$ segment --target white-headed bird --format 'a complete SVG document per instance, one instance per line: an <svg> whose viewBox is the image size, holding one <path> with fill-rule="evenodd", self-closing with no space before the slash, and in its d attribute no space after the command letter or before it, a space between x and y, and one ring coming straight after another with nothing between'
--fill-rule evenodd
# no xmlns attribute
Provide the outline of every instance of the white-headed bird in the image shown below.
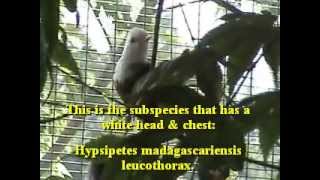
<svg viewBox="0 0 320 180"><path fill-rule="evenodd" d="M118 62L116 66L115 71L113 78L115 85L115 87L122 100L126 103L128 101L128 97L136 81L150 70L150 64L147 60L147 56L148 42L151 37L147 33L146 31L140 28L133 28L128 33L124 49L121 57Z"/></svg>

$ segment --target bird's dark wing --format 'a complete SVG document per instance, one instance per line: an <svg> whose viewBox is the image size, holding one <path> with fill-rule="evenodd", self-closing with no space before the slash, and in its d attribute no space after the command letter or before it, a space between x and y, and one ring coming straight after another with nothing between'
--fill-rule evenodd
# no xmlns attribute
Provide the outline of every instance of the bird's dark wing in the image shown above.
<svg viewBox="0 0 320 180"><path fill-rule="evenodd" d="M150 64L146 62L138 62L136 63L132 63L130 66L130 71L126 72L127 74L125 80L122 82L115 82L115 87L118 93L121 98L125 103L128 101L128 97L130 96L132 89L135 83L143 76L149 72L150 68Z"/></svg>

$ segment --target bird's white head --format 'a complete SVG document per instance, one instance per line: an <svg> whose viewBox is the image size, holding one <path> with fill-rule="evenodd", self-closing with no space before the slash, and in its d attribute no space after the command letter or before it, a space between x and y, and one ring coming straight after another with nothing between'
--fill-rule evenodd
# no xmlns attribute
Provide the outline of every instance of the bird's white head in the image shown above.
<svg viewBox="0 0 320 180"><path fill-rule="evenodd" d="M148 41L150 40L151 36L149 36L145 30L140 28L135 27L130 30L127 36L125 48L124 48L122 56L123 58L132 60L137 61L146 60L147 51L148 45Z"/></svg>

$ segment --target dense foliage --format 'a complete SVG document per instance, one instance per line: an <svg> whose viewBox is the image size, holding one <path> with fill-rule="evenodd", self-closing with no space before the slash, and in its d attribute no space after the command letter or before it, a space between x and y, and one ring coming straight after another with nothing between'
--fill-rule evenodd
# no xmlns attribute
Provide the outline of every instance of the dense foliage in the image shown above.
<svg viewBox="0 0 320 180"><path fill-rule="evenodd" d="M274 145L278 143L280 136L280 90L266 92L242 99L238 102L233 101L239 91L236 87L243 82L242 77L248 75L263 56L272 71L275 87L279 88L280 54L280 27L275 25L277 17L264 10L261 14L252 13L230 13L220 18L226 22L221 25L209 31L192 50L187 50L178 57L166 62L160 63L153 72L148 74L142 84L136 85L132 93L132 101L148 105L150 98L153 98L152 105L157 104L180 104L191 107L197 104L214 105L221 103L223 98L227 99L226 106L235 107L250 107L252 111L252 116L233 115L221 117L220 128L210 133L180 132L176 133L141 131L131 136L121 135L105 134L97 139L89 142L86 146L102 147L106 144L117 146L129 145L158 147L163 143L176 138L180 140L177 146L186 147L196 147L208 145L238 145L246 149L244 137L254 129L259 129L260 147L266 160ZM52 75L59 70L69 75L65 80L72 83L78 82L83 83L81 65L77 64L67 44L68 37L64 29L59 23L59 13L60 1L56 0L48 1L42 0L40 10L40 93L42 97L46 81L50 78L50 89L46 97L50 97L54 82L59 80ZM200 179L210 179L209 171L218 169L226 173L225 177L229 177L229 170L242 170L244 161L248 160L244 153L242 158L207 158L183 157L178 161L192 162L196 161L200 164L197 168ZM110 179L174 179L186 172L141 173L131 172L124 173L115 167L120 163L119 159L98 159L92 163L103 163ZM200 89L204 94L203 96L184 84L195 75ZM221 87L222 75L220 64L227 67L227 92ZM77 8L77 0L63 0L64 4L69 11L76 12ZM160 157L147 158L140 156L121 158L130 161L150 161ZM91 90L104 96L104 100L108 100L108 92L103 92L99 89L91 88L87 82L85 85ZM64 168L64 173L49 177L48 179L66 179L70 177ZM127 21L131 21L130 13L119 17ZM162 158L162 162L174 162L178 159L170 158ZM137 21L153 21L142 16L137 17ZM104 9L113 9L113 5L103 4ZM149 6L156 6L156 1L147 1ZM129 29L128 25L124 23L121 27ZM192 119L200 121L201 118L193 116ZM121 51L110 46L111 51ZM76 99L69 94L67 99ZM153 11L141 13L155 14ZM152 26L148 26L148 30L152 31ZM118 14L109 14L114 17ZM181 119L186 117L176 116ZM74 87L68 87L76 91ZM64 117L62 113L60 120ZM120 36L125 37L125 33ZM149 117L139 117L145 119Z"/></svg>

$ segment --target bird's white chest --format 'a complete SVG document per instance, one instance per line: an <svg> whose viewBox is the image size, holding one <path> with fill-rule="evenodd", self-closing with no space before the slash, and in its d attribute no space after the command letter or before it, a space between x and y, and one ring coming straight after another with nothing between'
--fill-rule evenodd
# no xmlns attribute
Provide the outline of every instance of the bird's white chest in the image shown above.
<svg viewBox="0 0 320 180"><path fill-rule="evenodd" d="M117 64L115 68L115 72L113 77L114 81L118 82L122 82L126 79L127 75L127 71L129 70L130 65L131 64L120 59Z"/></svg>

